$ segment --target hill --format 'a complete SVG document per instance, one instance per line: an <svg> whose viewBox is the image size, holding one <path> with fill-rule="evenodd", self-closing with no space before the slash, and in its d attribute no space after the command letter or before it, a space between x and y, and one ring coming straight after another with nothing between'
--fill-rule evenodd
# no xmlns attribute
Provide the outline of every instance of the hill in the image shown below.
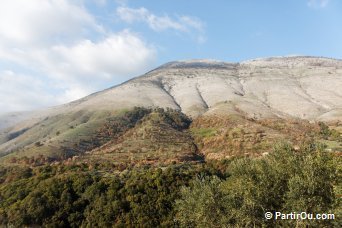
<svg viewBox="0 0 342 228"><path fill-rule="evenodd" d="M75 156L92 154L94 158L116 154L113 159L117 159L119 154L124 151L124 158L130 160L137 155L140 161L154 159L167 151L176 156L160 159L164 161L181 160L176 152L182 151L185 157L190 154L205 155L209 158L220 158L244 154L259 155L267 151L274 142L285 139L296 145L304 140L322 140L335 150L341 147L339 140L342 120L342 82L342 60L312 57L275 57L264 59L259 59L238 63L231 63L208 60L194 60L170 62L141 76L119 85L67 104L29 113L19 113L0 117L0 161L4 161L43 156L46 160L66 159ZM193 122L183 129L171 126L166 117L151 110L159 108L169 109L167 116L176 112L179 118L187 118ZM334 140L328 141L320 135L320 121L330 126L329 131L333 130ZM145 107L139 115L133 107ZM142 151L151 151L149 155L140 156Z"/></svg>

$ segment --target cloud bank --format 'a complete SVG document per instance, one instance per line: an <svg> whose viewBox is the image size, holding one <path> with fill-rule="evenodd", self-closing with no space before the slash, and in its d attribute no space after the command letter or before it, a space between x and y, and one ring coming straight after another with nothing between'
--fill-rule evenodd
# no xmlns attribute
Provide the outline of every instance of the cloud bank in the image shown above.
<svg viewBox="0 0 342 228"><path fill-rule="evenodd" d="M204 23L197 18L185 15L171 17L167 15L157 15L144 8L128 8L126 0L118 0L111 2L107 0L78 0L74 1L62 0L5 0L1 2L0 13L0 113L33 109L60 104L75 100L97 91L119 83L148 70L155 64L157 57L157 45L145 41L142 36L128 28L135 23L145 23L153 32L175 31L195 39L199 43L205 42ZM111 15L96 15L96 9L86 8L90 6L103 8L114 5ZM115 21L107 23L100 20L105 17L107 21L116 15L123 24L118 30L114 30Z"/></svg>
<svg viewBox="0 0 342 228"><path fill-rule="evenodd" d="M147 43L138 35L128 30L114 32L102 26L87 10L81 1L53 0L32 0L28 1L16 0L6 0L1 2L0 14L0 112L18 111L62 103L80 98L101 88L109 87L112 83L117 83L150 68L156 57L156 52L153 46Z"/></svg>

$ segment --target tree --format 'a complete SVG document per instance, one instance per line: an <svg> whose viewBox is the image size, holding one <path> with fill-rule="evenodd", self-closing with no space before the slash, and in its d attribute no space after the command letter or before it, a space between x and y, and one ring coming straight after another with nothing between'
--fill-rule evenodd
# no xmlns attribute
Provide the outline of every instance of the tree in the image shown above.
<svg viewBox="0 0 342 228"><path fill-rule="evenodd" d="M177 212L176 216L176 220L181 227L222 227L222 224L224 224L226 213L227 212L225 206L223 202L223 195L220 190L220 186L222 182L219 178L215 176L211 177L203 176L198 176L192 183L192 187L183 187L181 190L181 199L177 200L175 207Z"/></svg>
<svg viewBox="0 0 342 228"><path fill-rule="evenodd" d="M183 187L181 191L181 199L176 201L177 219L181 227L220 227L224 226L251 227L257 227L266 226L273 227L277 225L286 226L306 225L319 226L332 226L332 220L305 220L301 221L291 220L265 220L265 212L278 212L289 213L294 212L321 213L328 213L333 209L335 202L333 187L335 180L336 167L330 154L324 151L324 146L312 144L303 147L302 151L294 151L289 144L281 144L276 147L273 153L263 158L243 158L234 160L231 164L229 170L230 176L225 180L218 180L217 177L197 179L192 183L192 187Z"/></svg>

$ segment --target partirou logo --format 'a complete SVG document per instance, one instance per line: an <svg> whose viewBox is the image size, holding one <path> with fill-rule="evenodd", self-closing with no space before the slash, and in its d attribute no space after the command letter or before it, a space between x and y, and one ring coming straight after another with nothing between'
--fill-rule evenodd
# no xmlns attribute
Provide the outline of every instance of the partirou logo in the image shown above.
<svg viewBox="0 0 342 228"><path fill-rule="evenodd" d="M275 212L274 213L270 212L266 212L265 214L265 218L268 220L273 218L276 220L320 220L334 220L335 218L335 214L323 213L318 213L298 212L293 212L289 213Z"/></svg>

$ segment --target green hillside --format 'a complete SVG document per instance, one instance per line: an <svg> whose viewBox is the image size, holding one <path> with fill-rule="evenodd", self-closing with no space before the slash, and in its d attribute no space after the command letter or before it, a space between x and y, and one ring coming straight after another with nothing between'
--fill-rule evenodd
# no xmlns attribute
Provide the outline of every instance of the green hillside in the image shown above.
<svg viewBox="0 0 342 228"><path fill-rule="evenodd" d="M190 161L215 160L220 160L238 156L249 156L256 157L264 155L270 152L274 144L281 141L290 143L297 151L304 143L320 142L326 145L326 150L337 153L341 152L342 139L338 124L330 127L321 122L311 123L305 120L293 119L263 119L259 120L247 118L242 115L224 115L202 116L193 120L182 113L171 109L159 109L137 108L129 110L123 110L119 112L80 112L76 114L54 116L43 120L24 132L18 133L12 140L18 140L17 146L0 158L0 162L7 165L16 164L36 165L49 164L56 162L99 162L108 161L118 164L164 164Z"/></svg>

